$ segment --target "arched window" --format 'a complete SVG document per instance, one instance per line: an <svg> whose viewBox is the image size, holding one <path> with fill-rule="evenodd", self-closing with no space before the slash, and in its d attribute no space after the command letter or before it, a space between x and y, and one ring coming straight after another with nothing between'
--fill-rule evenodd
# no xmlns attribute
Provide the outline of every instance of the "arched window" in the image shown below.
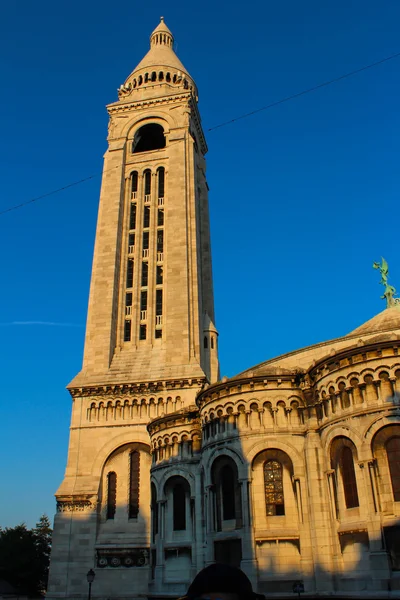
<svg viewBox="0 0 400 600"><path fill-rule="evenodd" d="M133 451L130 455L129 483L129 518L137 518L139 511L139 489L140 467L140 455L138 451Z"/></svg>
<svg viewBox="0 0 400 600"><path fill-rule="evenodd" d="M173 489L173 531L186 530L186 502L185 489L182 483L177 483Z"/></svg>
<svg viewBox="0 0 400 600"><path fill-rule="evenodd" d="M150 170L146 170L144 173L144 192L145 196L150 195L151 191L151 172Z"/></svg>
<svg viewBox="0 0 400 600"><path fill-rule="evenodd" d="M285 514L283 480L283 473L282 464L275 460L267 460L264 464L264 478L265 494L266 510L267 516L277 516Z"/></svg>
<svg viewBox="0 0 400 600"><path fill-rule="evenodd" d="M132 152L135 153L150 151L165 148L166 145L163 127L160 125L155 123L151 123L142 126L135 134L132 146Z"/></svg>
<svg viewBox="0 0 400 600"><path fill-rule="evenodd" d="M116 493L117 477L115 472L109 472L107 476L107 519L114 519L115 514L116 510Z"/></svg>
<svg viewBox="0 0 400 600"><path fill-rule="evenodd" d="M236 464L233 459L227 456L221 456L214 461L211 472L213 485L213 494L215 494L214 511L214 524L217 531L223 530L224 526L224 522L235 520L235 528L242 528L242 522L241 487L238 480L238 470ZM211 428L214 428L214 421L212 421ZM231 522L228 526L231 527Z"/></svg>
<svg viewBox="0 0 400 600"><path fill-rule="evenodd" d="M386 451L390 474L391 482L393 493L394 501L400 501L400 437L396 436L388 440L386 444Z"/></svg>
<svg viewBox="0 0 400 600"><path fill-rule="evenodd" d="M357 488L356 477L354 467L353 454L351 448L345 445L342 450L340 458L340 467L341 471L346 507L350 508L359 507L359 502Z"/></svg>

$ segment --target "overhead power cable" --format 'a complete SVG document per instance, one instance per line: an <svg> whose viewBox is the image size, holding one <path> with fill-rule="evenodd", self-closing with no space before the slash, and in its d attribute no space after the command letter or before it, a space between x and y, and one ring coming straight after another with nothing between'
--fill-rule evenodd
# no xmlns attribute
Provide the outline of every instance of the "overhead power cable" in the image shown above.
<svg viewBox="0 0 400 600"><path fill-rule="evenodd" d="M362 72L399 57L400 56L400 52L397 53L362 67L327 81L284 98L247 113L245 113L228 121L226 121L210 128L206 131L210 132L245 118L287 102L328 86Z"/></svg>
<svg viewBox="0 0 400 600"><path fill-rule="evenodd" d="M328 86L357 74L375 67L394 59L400 57L400 52L399 52L369 64L317 85L286 97L254 110L229 120L207 129L208 133L228 125L261 112L290 101ZM94 174L51 191L21 203L0 211L0 216L15 210L19 209L36 202L42 199L58 193L67 189L81 184L96 177L109 170L122 166L118 165L110 169Z"/></svg>
<svg viewBox="0 0 400 600"><path fill-rule="evenodd" d="M58 193L69 188L73 187L92 179L102 174L103 173L118 167L121 165L117 165L111 169L100 171L87 177L51 191L36 197L24 202L17 205L12 206L0 212L0 216L12 211L22 208L28 205L37 201Z"/></svg>

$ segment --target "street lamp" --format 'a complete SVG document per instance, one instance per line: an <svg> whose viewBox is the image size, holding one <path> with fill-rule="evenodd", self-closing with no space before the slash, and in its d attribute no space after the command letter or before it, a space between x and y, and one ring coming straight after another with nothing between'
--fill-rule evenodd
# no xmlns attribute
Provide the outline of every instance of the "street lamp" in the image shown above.
<svg viewBox="0 0 400 600"><path fill-rule="evenodd" d="M95 578L95 573L93 569L90 569L87 574L87 580L89 588L88 589L88 600L91 600L91 587L93 582Z"/></svg>

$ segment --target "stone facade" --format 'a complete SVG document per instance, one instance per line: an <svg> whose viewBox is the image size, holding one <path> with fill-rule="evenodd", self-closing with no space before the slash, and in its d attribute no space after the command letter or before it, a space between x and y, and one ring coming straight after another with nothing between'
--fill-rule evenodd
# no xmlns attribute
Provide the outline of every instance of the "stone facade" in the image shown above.
<svg viewBox="0 0 400 600"><path fill-rule="evenodd" d="M93 567L96 575L92 590L94 598L176 597L184 593L190 580L205 565L218 560L241 566L261 594L291 594L294 583L301 581L309 594L395 595L400 583L400 308L389 308L347 336L277 357L229 379L219 380L217 339L214 318L205 160L206 146L197 107L197 89L193 80L173 51L173 36L162 20L151 36L151 49L119 90L119 100L108 106L110 122L100 201L89 304L83 368L69 386L73 402L69 451L65 477L58 493L48 597L83 599L87 594L86 572Z"/></svg>

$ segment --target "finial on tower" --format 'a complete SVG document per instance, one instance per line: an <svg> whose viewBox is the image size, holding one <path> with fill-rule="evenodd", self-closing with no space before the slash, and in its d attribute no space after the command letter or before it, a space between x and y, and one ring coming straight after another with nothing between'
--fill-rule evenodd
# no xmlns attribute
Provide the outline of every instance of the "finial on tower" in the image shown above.
<svg viewBox="0 0 400 600"><path fill-rule="evenodd" d="M382 263L376 262L373 263L373 269L379 269L381 275L381 279L379 283L385 286L385 290L383 296L381 296L382 299L386 299L387 304L386 308L390 308L395 306L400 308L400 298L394 298L396 293L396 289L388 283L388 276L389 270L387 261L382 257Z"/></svg>
<svg viewBox="0 0 400 600"><path fill-rule="evenodd" d="M150 38L151 42L151 46L167 46L171 48L173 47L173 43L174 39L171 32L165 23L163 15L162 17L161 15L159 24L152 33Z"/></svg>

